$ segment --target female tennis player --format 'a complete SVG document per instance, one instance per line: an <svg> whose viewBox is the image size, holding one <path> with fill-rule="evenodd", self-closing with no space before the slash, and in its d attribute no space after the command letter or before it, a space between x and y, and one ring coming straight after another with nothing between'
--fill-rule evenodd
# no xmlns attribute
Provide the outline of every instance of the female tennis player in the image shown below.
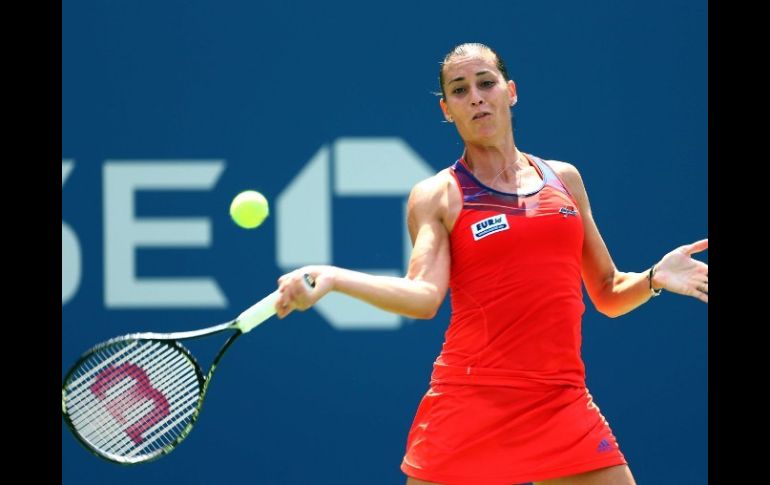
<svg viewBox="0 0 770 485"><path fill-rule="evenodd" d="M589 201L578 169L569 163L543 159L518 149L513 135L511 109L517 102L516 84L510 80L502 58L483 44L462 44L449 51L440 68L441 109L447 122L454 123L465 147L459 161L413 187L408 202L408 224L413 246L407 274L403 278L376 276L332 266L308 266L279 277L281 296L275 306L281 319L296 309L305 310L330 291L338 291L388 311L414 318L433 318L450 287L452 311L442 350L435 362L430 385L417 410L409 435L401 469L407 476L407 484L508 485L515 483L617 485L636 483L610 427L585 386L585 368L581 358L581 318L584 311L581 282L598 311L610 317L618 317L642 305L663 290L708 301L708 266L691 256L708 248L708 239L677 247L642 272L618 271L592 217ZM307 272L315 278L316 290L308 293L302 279Z"/></svg>

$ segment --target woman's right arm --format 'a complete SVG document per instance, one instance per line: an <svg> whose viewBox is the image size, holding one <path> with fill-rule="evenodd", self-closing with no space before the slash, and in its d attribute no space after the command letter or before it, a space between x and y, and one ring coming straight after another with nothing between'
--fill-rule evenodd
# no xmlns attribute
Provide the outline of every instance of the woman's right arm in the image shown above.
<svg viewBox="0 0 770 485"><path fill-rule="evenodd" d="M419 319L430 319L436 314L445 296L448 287L450 264L449 235L444 223L447 211L446 184L441 183L441 174L418 183L411 191L408 202L407 221L413 247L407 274L403 277L377 276L332 266L305 266L282 276L277 281L282 294L276 304L278 318L283 318L296 309L304 311L331 291L338 291L387 311ZM307 272L315 279L315 288L308 292L301 278Z"/></svg>

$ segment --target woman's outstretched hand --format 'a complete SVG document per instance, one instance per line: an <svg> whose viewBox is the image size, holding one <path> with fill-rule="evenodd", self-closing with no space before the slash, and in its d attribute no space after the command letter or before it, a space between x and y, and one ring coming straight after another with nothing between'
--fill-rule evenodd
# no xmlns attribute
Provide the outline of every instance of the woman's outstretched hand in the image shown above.
<svg viewBox="0 0 770 485"><path fill-rule="evenodd" d="M653 288L658 289L662 288L670 292L692 296L708 304L708 265L691 257L691 255L708 249L708 238L693 243L681 246L665 255L656 266L652 283Z"/></svg>

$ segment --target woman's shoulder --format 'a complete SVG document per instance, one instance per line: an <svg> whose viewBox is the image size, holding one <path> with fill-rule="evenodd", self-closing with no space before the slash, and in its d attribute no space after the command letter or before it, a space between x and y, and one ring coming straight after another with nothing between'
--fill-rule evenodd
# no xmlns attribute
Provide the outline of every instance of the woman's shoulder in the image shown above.
<svg viewBox="0 0 770 485"><path fill-rule="evenodd" d="M581 176L577 167L572 163L560 160L548 159L541 159L555 172L557 176L571 188L578 184L582 184Z"/></svg>
<svg viewBox="0 0 770 485"><path fill-rule="evenodd" d="M538 157L555 171L559 176L568 175L579 175L577 167L572 163L560 160L551 159L547 159ZM536 157L538 155L531 155Z"/></svg>
<svg viewBox="0 0 770 485"><path fill-rule="evenodd" d="M583 182L582 177L577 167L573 164L569 162L558 160L542 160L549 165L572 195L577 197L582 200L584 198L585 190L585 186Z"/></svg>
<svg viewBox="0 0 770 485"><path fill-rule="evenodd" d="M451 173L451 168L445 168L437 173L416 183L411 192L416 195L427 196L432 197L445 195L454 183L453 176Z"/></svg>
<svg viewBox="0 0 770 485"><path fill-rule="evenodd" d="M433 214L441 220L446 220L451 219L450 214L458 213L462 203L462 199L461 194L452 174L450 168L445 168L432 176L422 180L413 186L409 199L408 208L409 212L416 211Z"/></svg>

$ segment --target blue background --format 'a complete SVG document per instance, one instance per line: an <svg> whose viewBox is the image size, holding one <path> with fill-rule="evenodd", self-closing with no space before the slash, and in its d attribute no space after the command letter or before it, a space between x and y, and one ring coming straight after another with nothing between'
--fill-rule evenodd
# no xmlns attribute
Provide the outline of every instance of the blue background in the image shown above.
<svg viewBox="0 0 770 485"><path fill-rule="evenodd" d="M245 231L232 224L226 211L230 200L239 190L258 187L272 202L322 145L341 137L401 137L436 171L452 163L463 150L453 126L443 123L436 96L438 63L454 44L470 41L486 42L500 53L518 87L518 104L514 110L516 143L525 152L574 163L582 173L600 231L619 270L642 271L675 247L707 236L707 1L682 0L567 2L407 2L402 0L374 3L187 1L83 1L62 3L62 157L76 164L62 191L62 220L76 232L82 252L82 275L76 295L62 307L62 378L73 360L94 343L125 332L189 330L230 319L273 288L281 271L276 262L275 213L257 231ZM143 466L121 467L99 460L82 449L62 424L62 484L140 483L391 484L405 481L399 467L414 411L428 384L432 363L440 349L449 316L448 299L433 321L408 321L397 330L341 332L332 328L313 310L270 322L237 342L222 361L193 434L171 455ZM587 300L583 349L588 386L614 432L639 484L701 484L707 482L707 306L691 298L667 294L616 320L601 316ZM212 191L138 195L137 215L209 217L214 233L210 248L139 252L137 274L207 276L215 279L229 300L224 309L107 309L104 302L103 166L106 160L224 160L227 166ZM334 218L371 216L381 226L350 240L339 225L333 226L334 265L364 267L373 250L384 267L402 261L401 239L382 240L403 230L401 212L380 199L334 206ZM221 341L190 344L205 366Z"/></svg>

